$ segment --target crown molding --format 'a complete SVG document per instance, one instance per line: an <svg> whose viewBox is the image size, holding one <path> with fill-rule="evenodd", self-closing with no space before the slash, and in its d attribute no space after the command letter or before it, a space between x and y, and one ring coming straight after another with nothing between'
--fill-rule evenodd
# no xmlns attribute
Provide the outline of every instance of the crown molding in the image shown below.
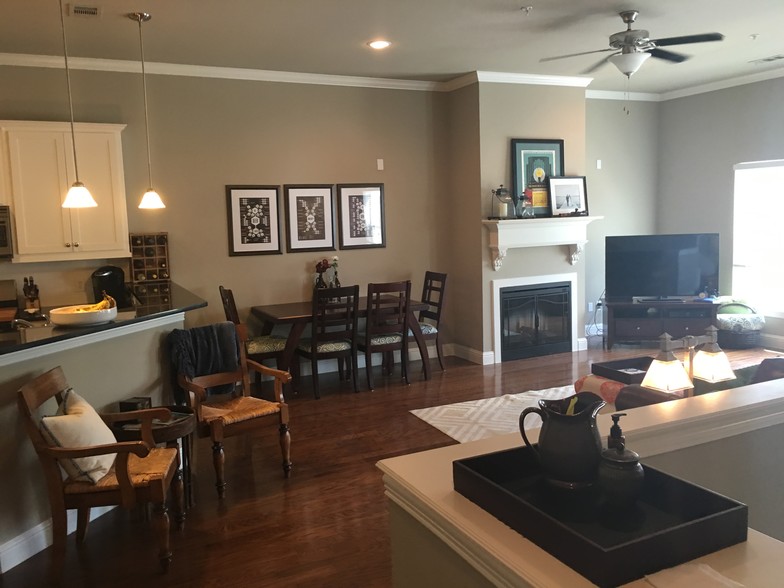
<svg viewBox="0 0 784 588"><path fill-rule="evenodd" d="M149 62L144 62L148 74L240 80L339 86L425 91L439 91L440 83L410 80L303 73L223 67L189 65ZM141 73L141 63L133 61L69 57L69 68L78 70L103 71L126 73ZM0 65L26 67L55 68L64 69L64 58L56 56L0 53Z"/></svg>
<svg viewBox="0 0 784 588"><path fill-rule="evenodd" d="M450 92L475 83L494 83L559 86L564 87L587 87L593 78L578 76L552 76L484 71L473 72L442 82L304 73L238 68L145 62L149 74L254 81L373 88L433 92ZM660 102L777 78L784 77L784 67L773 70L660 94L586 90L586 98L592 99ZM73 69L89 71L102 71L124 73L141 73L141 64L137 61L69 57L69 66ZM0 66L34 67L64 69L64 58L59 56L7 53L0 53Z"/></svg>
<svg viewBox="0 0 784 588"><path fill-rule="evenodd" d="M660 95L662 100L669 100L735 87L769 80L784 77L784 67L772 70L751 74L744 76L727 80L687 88L664 93Z"/></svg>

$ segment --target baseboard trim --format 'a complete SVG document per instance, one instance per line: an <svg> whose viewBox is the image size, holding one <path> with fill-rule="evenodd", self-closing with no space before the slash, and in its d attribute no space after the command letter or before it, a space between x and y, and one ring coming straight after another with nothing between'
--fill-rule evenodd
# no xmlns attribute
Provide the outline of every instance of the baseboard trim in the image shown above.
<svg viewBox="0 0 784 588"><path fill-rule="evenodd" d="M20 535L0 545L0 574L4 573L52 545L52 519L47 519ZM68 510L67 515L67 533L72 534L76 529L77 514L75 510ZM116 508L114 505L107 507L96 507L91 509L91 521Z"/></svg>

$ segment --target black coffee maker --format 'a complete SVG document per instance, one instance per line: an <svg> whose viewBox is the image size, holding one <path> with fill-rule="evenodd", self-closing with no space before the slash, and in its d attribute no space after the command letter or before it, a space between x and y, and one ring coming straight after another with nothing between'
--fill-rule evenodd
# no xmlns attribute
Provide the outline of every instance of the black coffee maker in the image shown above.
<svg viewBox="0 0 784 588"><path fill-rule="evenodd" d="M121 268L114 266L102 266L93 272L91 277L95 302L102 300L104 291L116 300L118 308L129 308L133 306L131 294L125 283L124 272Z"/></svg>

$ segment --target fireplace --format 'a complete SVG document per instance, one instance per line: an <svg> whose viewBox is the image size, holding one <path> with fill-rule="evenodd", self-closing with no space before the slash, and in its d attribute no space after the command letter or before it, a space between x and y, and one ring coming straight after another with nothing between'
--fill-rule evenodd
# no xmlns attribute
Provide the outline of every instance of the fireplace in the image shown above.
<svg viewBox="0 0 784 588"><path fill-rule="evenodd" d="M500 293L501 327L501 360L506 361L571 351L571 288L568 282L553 283L501 288Z"/></svg>

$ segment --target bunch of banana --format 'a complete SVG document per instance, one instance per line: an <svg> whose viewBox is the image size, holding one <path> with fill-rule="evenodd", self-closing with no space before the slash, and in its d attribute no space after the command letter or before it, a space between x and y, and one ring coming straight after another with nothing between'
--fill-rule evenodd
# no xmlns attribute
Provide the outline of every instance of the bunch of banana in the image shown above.
<svg viewBox="0 0 784 588"><path fill-rule="evenodd" d="M87 305L81 306L75 308L75 312L89 312L108 309L116 307L116 302L114 298L103 291L103 299L99 302L91 305Z"/></svg>

